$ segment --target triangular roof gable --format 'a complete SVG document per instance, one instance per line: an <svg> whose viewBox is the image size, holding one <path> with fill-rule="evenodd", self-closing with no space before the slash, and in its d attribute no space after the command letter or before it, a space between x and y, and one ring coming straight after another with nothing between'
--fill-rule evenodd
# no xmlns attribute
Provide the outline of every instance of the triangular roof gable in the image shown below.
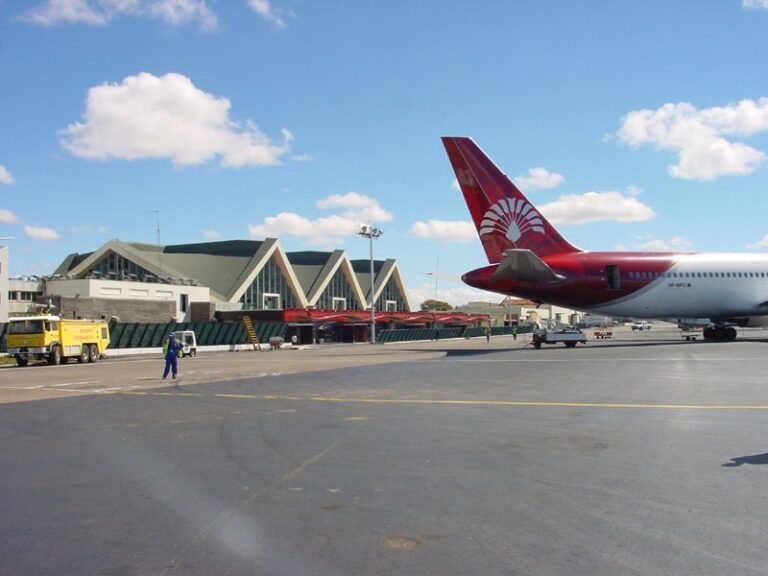
<svg viewBox="0 0 768 576"><path fill-rule="evenodd" d="M314 291L314 287L320 282L325 272L331 263L335 261L335 252L306 251L294 252L286 252L286 256L308 300L312 300L311 295Z"/></svg>
<svg viewBox="0 0 768 576"><path fill-rule="evenodd" d="M409 298L402 279L396 259L387 259L376 278L376 289L374 301L378 300L382 292L390 279L394 281L402 298L408 309L408 312L412 310Z"/></svg>
<svg viewBox="0 0 768 576"><path fill-rule="evenodd" d="M185 276L178 271L164 265L161 268L158 263L144 256L152 253L138 251L129 244L116 240L112 240L107 242L70 270L69 273L73 276L83 276L86 274L110 252L114 252L133 262L137 265L145 269L160 278L171 277L182 278ZM158 247L156 254L160 254L162 249Z"/></svg>
<svg viewBox="0 0 768 576"><path fill-rule="evenodd" d="M307 295L308 303L312 306L316 305L321 296L336 273L340 268L344 275L354 294L358 301L358 305L365 309L367 305L363 291L349 259L342 250L336 250L329 260L314 286L311 292Z"/></svg>
<svg viewBox="0 0 768 576"><path fill-rule="evenodd" d="M246 268L240 276L241 280L233 286L233 290L228 294L226 300L230 302L238 302L247 288L250 286L266 263L274 256L279 267L287 280L291 290L302 307L307 307L307 298L291 266L289 261L278 240L270 238L266 240L259 251L253 257Z"/></svg>
<svg viewBox="0 0 768 576"><path fill-rule="evenodd" d="M262 242L242 241L229 241L191 245L180 245L171 247L167 257L178 262L178 266L194 276L215 293L220 301L228 302L232 293L240 286L243 278L270 250L276 239L266 239Z"/></svg>
<svg viewBox="0 0 768 576"><path fill-rule="evenodd" d="M367 304L370 300L370 290L371 286L370 277L370 260L357 259L349 261L354 272L357 281L364 295L364 300ZM377 286L380 284L381 274L386 261L378 260L374 260L374 281Z"/></svg>

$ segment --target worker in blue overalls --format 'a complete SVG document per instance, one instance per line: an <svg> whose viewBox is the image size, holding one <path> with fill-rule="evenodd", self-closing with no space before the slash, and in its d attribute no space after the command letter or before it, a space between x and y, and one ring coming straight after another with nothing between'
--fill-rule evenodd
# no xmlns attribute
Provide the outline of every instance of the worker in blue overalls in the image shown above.
<svg viewBox="0 0 768 576"><path fill-rule="evenodd" d="M164 346L165 358L165 366L163 374L163 379L166 379L170 369L173 379L176 379L178 368L178 359L179 351L183 348L183 344L175 339L175 333L171 333L168 338Z"/></svg>

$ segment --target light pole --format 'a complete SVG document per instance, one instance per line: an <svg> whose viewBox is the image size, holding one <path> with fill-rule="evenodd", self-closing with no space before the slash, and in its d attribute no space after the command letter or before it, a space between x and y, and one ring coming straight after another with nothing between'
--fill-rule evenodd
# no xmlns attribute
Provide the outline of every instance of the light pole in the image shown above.
<svg viewBox="0 0 768 576"><path fill-rule="evenodd" d="M376 343L375 328L375 280L374 269L373 246L373 240L379 238L384 232L376 226L369 220L367 224L361 224L356 233L361 236L369 239L370 247L370 276L371 286L370 290L371 300L371 343Z"/></svg>

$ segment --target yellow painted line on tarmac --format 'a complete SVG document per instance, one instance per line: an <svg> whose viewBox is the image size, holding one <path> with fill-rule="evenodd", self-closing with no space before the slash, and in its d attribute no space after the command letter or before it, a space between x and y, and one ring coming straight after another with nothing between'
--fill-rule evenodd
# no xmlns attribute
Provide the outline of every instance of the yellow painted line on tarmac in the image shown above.
<svg viewBox="0 0 768 576"><path fill-rule="evenodd" d="M306 396L235 394L219 393L209 394L189 393L124 391L119 393L126 395L159 396L172 397L176 396L189 397L214 397L218 398L281 401L299 401L325 403L353 404L400 405L493 406L510 407L573 408L618 409L701 410L745 410L768 411L768 404L699 404L608 403L586 402L547 402L500 400L398 399Z"/></svg>

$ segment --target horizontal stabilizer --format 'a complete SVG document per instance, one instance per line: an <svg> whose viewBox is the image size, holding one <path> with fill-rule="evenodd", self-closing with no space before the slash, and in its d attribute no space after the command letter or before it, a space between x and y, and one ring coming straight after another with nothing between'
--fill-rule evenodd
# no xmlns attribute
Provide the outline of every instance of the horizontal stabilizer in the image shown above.
<svg viewBox="0 0 768 576"><path fill-rule="evenodd" d="M554 282L565 279L564 277L555 273L546 263L530 250L526 249L508 249L503 252L502 259L492 277L493 280L512 279L529 282Z"/></svg>

